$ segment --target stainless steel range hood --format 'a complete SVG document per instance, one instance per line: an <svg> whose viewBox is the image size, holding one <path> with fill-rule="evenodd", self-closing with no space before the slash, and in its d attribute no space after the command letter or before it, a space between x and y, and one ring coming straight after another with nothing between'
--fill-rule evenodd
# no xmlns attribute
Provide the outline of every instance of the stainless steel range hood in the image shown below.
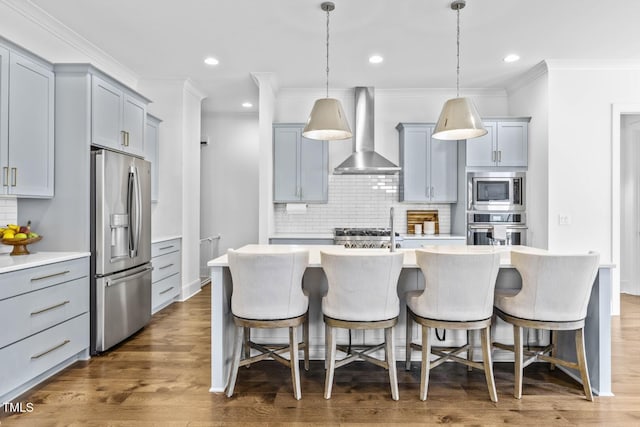
<svg viewBox="0 0 640 427"><path fill-rule="evenodd" d="M353 152L347 159L334 169L334 174L394 174L400 171L399 167L374 151L374 87L355 87L355 127L353 143Z"/></svg>

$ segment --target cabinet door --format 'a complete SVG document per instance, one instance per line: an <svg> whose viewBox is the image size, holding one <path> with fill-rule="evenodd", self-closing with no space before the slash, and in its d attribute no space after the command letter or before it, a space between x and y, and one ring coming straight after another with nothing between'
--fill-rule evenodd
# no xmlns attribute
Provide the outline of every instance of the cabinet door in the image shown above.
<svg viewBox="0 0 640 427"><path fill-rule="evenodd" d="M442 140L431 138L430 145L430 157L429 168L430 172L431 202L457 202L457 150L458 142Z"/></svg>
<svg viewBox="0 0 640 427"><path fill-rule="evenodd" d="M274 161L273 165L274 181L274 202L291 202L300 200L299 165L298 161L299 157L298 149L301 136L301 129L292 127L276 127L274 130Z"/></svg>
<svg viewBox="0 0 640 427"><path fill-rule="evenodd" d="M326 202L328 198L328 145L327 141L312 140L301 136L300 147L300 197L301 201L316 202Z"/></svg>
<svg viewBox="0 0 640 427"><path fill-rule="evenodd" d="M124 93L123 120L123 130L127 133L124 150L132 154L140 156L144 156L144 136L146 125L146 104Z"/></svg>
<svg viewBox="0 0 640 427"><path fill-rule="evenodd" d="M527 137L528 123L524 122L499 122L497 125L497 146L499 162L498 166L527 166Z"/></svg>
<svg viewBox="0 0 640 427"><path fill-rule="evenodd" d="M92 79L92 144L94 144L117 150L122 150L124 140L122 134L123 129L122 124L123 92L115 86L110 84L94 75Z"/></svg>
<svg viewBox="0 0 640 427"><path fill-rule="evenodd" d="M159 161L159 124L151 120L147 120L144 149L145 153L145 159L151 162L151 202L158 202Z"/></svg>
<svg viewBox="0 0 640 427"><path fill-rule="evenodd" d="M9 97L8 93L9 87L9 50L1 46L0 47L0 166L7 166L8 146L8 117ZM3 172L0 182L0 194L6 194L7 190L8 180L5 181L5 175ZM4 169L0 169L0 171L4 172Z"/></svg>
<svg viewBox="0 0 640 427"><path fill-rule="evenodd" d="M428 170L427 166L428 162L428 155L429 141L434 127L422 127L418 128L404 128L401 135L401 153L400 153L402 172L401 173L401 197L402 201L429 201L429 189L427 185Z"/></svg>
<svg viewBox="0 0 640 427"><path fill-rule="evenodd" d="M9 178L9 192L18 196L33 197L52 197L54 188L54 75L52 71L12 51L10 56L9 103L9 149L8 156Z"/></svg>
<svg viewBox="0 0 640 427"><path fill-rule="evenodd" d="M488 133L484 136L466 140L466 166L496 166L496 155L494 152L496 149L496 122L484 122L483 125L487 129Z"/></svg>

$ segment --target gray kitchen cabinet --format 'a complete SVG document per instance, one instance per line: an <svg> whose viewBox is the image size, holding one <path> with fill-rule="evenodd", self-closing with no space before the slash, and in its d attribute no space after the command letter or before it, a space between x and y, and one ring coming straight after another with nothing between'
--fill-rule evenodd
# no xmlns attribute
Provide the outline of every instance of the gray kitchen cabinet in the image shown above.
<svg viewBox="0 0 640 427"><path fill-rule="evenodd" d="M453 203L457 202L457 141L448 141L438 140L431 137L435 124L409 123L401 123L396 127L400 135L400 165L402 169L400 173L400 201L414 202Z"/></svg>
<svg viewBox="0 0 640 427"><path fill-rule="evenodd" d="M273 124L273 168L274 202L299 202L326 203L328 199L328 141L319 141L308 139L302 136L303 124Z"/></svg>
<svg viewBox="0 0 640 427"><path fill-rule="evenodd" d="M0 194L13 195L20 197L52 197L54 192L54 75L51 65L14 49L0 45L0 159L2 188Z"/></svg>
<svg viewBox="0 0 640 427"><path fill-rule="evenodd" d="M0 324L9 326L0 337L0 398L2 402L9 401L76 360L89 358L89 257L80 258L12 271L0 274Z"/></svg>
<svg viewBox="0 0 640 427"><path fill-rule="evenodd" d="M145 137L147 100L130 93L114 82L111 82L96 75L92 75L92 96L91 100L92 106L92 132L91 137L92 144L142 157L144 156L144 143Z"/></svg>
<svg viewBox="0 0 640 427"><path fill-rule="evenodd" d="M147 114L145 140L144 148L145 154L145 159L151 163L151 202L158 202L159 182L159 126L162 121L153 115Z"/></svg>
<svg viewBox="0 0 640 427"><path fill-rule="evenodd" d="M155 313L169 305L178 299L181 293L181 238L168 239L170 240L156 241L152 243L152 256L151 261L153 266L152 277L152 313Z"/></svg>
<svg viewBox="0 0 640 427"><path fill-rule="evenodd" d="M484 121L483 124L489 132L484 136L468 140L466 144L466 167L527 167L528 163L527 151L528 147L528 123L531 118L503 118Z"/></svg>

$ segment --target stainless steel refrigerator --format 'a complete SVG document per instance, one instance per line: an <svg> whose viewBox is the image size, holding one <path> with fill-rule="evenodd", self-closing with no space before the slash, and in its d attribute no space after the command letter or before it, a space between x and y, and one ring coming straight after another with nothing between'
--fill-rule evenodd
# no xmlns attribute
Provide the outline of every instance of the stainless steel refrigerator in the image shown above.
<svg viewBox="0 0 640 427"><path fill-rule="evenodd" d="M91 215L92 219L91 242L91 258L92 280L90 292L91 304L91 350L93 354L105 351L130 336L148 323L151 316L151 265L150 163L138 158L107 150L91 151Z"/></svg>

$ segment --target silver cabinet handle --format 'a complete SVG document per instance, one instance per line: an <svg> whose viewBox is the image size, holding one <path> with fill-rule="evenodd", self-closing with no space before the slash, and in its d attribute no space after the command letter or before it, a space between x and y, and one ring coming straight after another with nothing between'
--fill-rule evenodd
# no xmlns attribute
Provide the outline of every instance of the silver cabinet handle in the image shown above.
<svg viewBox="0 0 640 427"><path fill-rule="evenodd" d="M51 274L50 275L35 277L30 279L31 282L47 279L58 276L64 275L70 273L69 269L64 271L60 272Z"/></svg>
<svg viewBox="0 0 640 427"><path fill-rule="evenodd" d="M130 144L130 134L127 130L126 135L126 146L128 147Z"/></svg>
<svg viewBox="0 0 640 427"><path fill-rule="evenodd" d="M170 249L174 247L175 246L172 245L168 246L160 247L159 250L165 250Z"/></svg>
<svg viewBox="0 0 640 427"><path fill-rule="evenodd" d="M162 295L172 290L173 288L174 290L174 286L171 286L171 287L159 293L159 295Z"/></svg>
<svg viewBox="0 0 640 427"><path fill-rule="evenodd" d="M121 144L122 146L126 146L126 131L122 130L121 133L122 139Z"/></svg>
<svg viewBox="0 0 640 427"><path fill-rule="evenodd" d="M107 280L106 285L107 287L115 285L119 283L128 281L129 280L137 278L144 275L145 274L153 269L152 267L147 267L142 270L133 274L127 276L112 280L111 279Z"/></svg>
<svg viewBox="0 0 640 427"><path fill-rule="evenodd" d="M160 267L159 266L159 270L162 270L170 267L174 265L175 264L171 263L170 264Z"/></svg>
<svg viewBox="0 0 640 427"><path fill-rule="evenodd" d="M9 185L9 169L8 167L4 167L4 181L3 186L8 187Z"/></svg>
<svg viewBox="0 0 640 427"><path fill-rule="evenodd" d="M71 301L67 300L62 302L37 311L31 312L30 315L31 316L37 315L63 306L70 303L70 302Z"/></svg>
<svg viewBox="0 0 640 427"><path fill-rule="evenodd" d="M498 153L498 162L501 162L501 150L500 150L496 153Z"/></svg>
<svg viewBox="0 0 640 427"><path fill-rule="evenodd" d="M496 160L496 152L494 149L492 152L492 162L495 162Z"/></svg>
<svg viewBox="0 0 640 427"><path fill-rule="evenodd" d="M11 180L11 186L14 187L17 185L17 168L11 168L12 177Z"/></svg>
<svg viewBox="0 0 640 427"><path fill-rule="evenodd" d="M71 342L69 339L65 339L63 342L49 349L31 356L31 359L38 359L43 356L56 350Z"/></svg>
<svg viewBox="0 0 640 427"><path fill-rule="evenodd" d="M431 187L430 194L430 195L433 200L434 194L434 187Z"/></svg>

